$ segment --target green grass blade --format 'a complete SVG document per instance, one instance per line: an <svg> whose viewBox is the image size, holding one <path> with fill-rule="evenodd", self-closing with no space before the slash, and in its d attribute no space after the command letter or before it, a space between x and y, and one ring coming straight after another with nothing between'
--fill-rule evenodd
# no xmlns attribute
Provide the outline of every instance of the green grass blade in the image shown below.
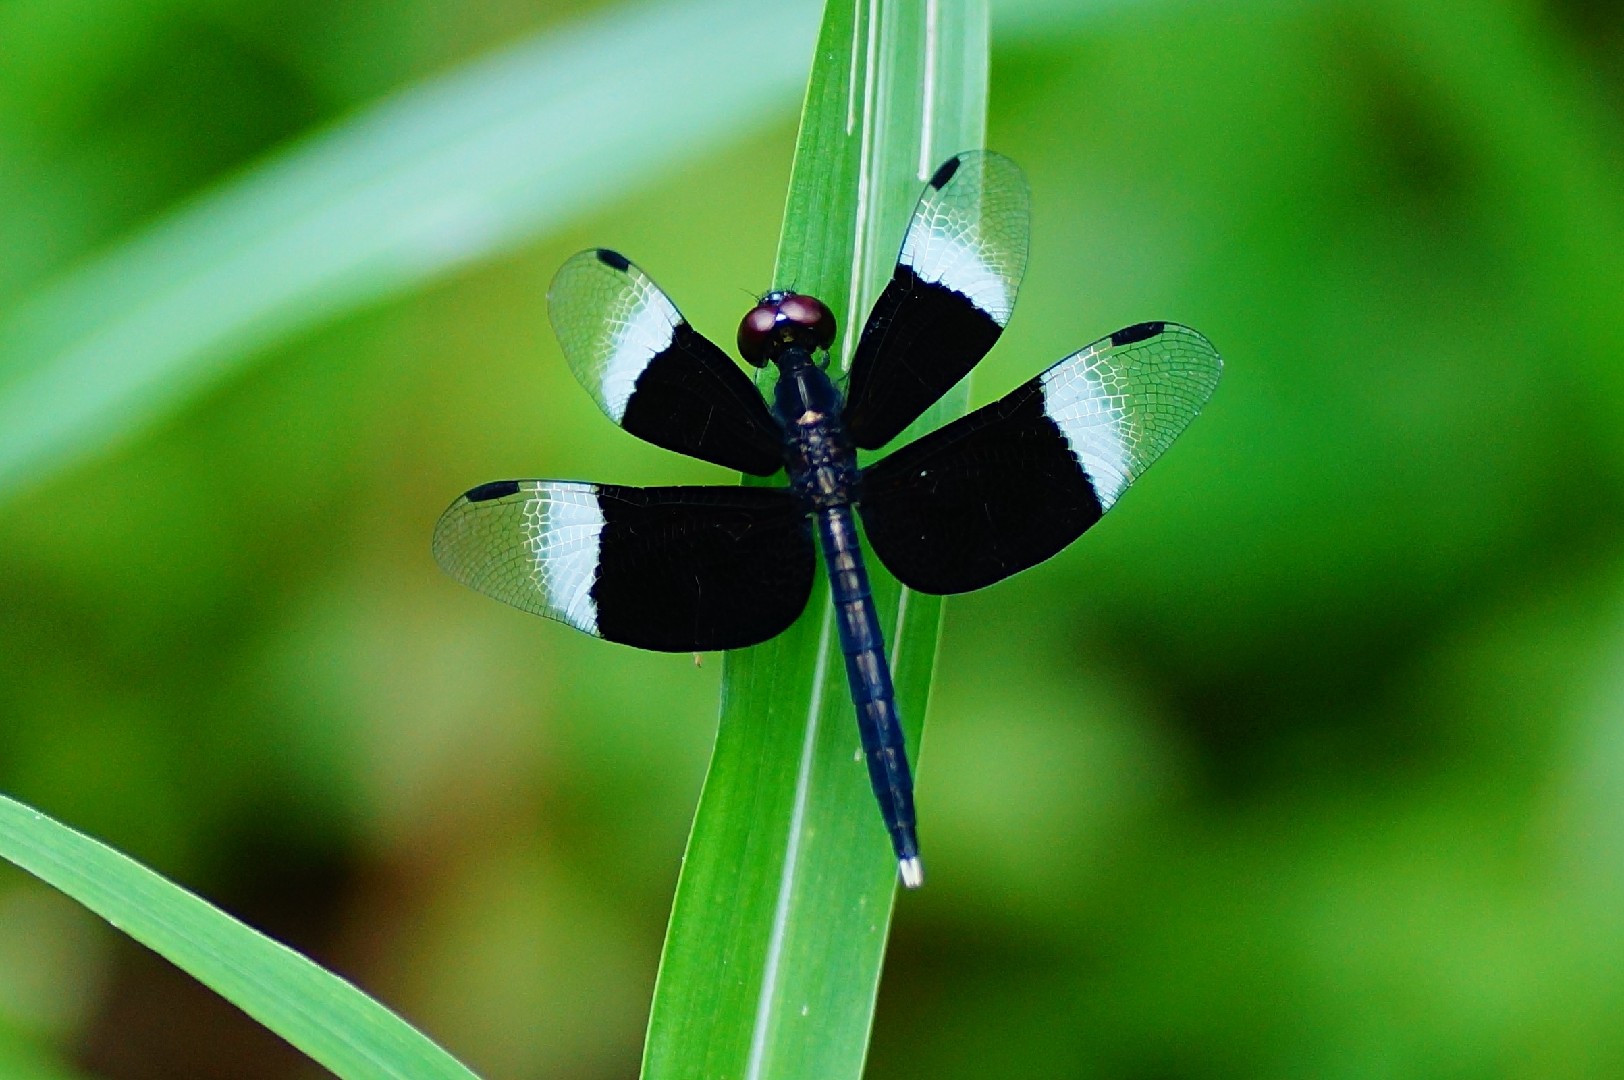
<svg viewBox="0 0 1624 1080"><path fill-rule="evenodd" d="M474 1080L475 1075L407 1023L350 984L119 853L18 802L0 796L0 856L55 887L206 984L338 1076L350 1080L437 1080Z"/></svg>
<svg viewBox="0 0 1624 1080"><path fill-rule="evenodd" d="M687 851L655 996L642 1075L648 1080L709 1076L856 1078L863 1067L895 890L896 866L869 787L824 582L793 629L767 644L727 655L719 736ZM850 362L853 334L893 265L907 218L926 178L949 154L983 144L986 100L987 10L982 0L900 0L894 3L835 0L827 7L803 116L774 282L821 297L845 327L842 362ZM870 562L910 747L917 759L939 623L940 600L905 592ZM920 422L931 426L964 409L967 390L961 387ZM922 823L925 858L929 866L929 821Z"/></svg>
<svg viewBox="0 0 1624 1080"><path fill-rule="evenodd" d="M501 251L647 182L650 176L727 143L790 108L803 76L802 56L785 54L781 43L811 34L815 15L807 0L781 5L768 20L747 0L669 0L626 10L613 8L427 83L274 157L0 313L0 498L143 428L241 363L253 351L375 300L409 290L467 263Z"/></svg>

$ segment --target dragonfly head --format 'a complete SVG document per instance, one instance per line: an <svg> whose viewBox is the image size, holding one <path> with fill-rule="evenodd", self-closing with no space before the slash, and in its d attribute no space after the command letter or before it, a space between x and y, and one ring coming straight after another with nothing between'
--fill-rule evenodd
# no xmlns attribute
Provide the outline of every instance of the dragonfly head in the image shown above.
<svg viewBox="0 0 1624 1080"><path fill-rule="evenodd" d="M738 348L742 357L757 367L765 366L787 347L798 346L815 355L828 349L835 337L836 321L830 309L814 297L786 291L766 293L741 321L738 333ZM821 364L828 363L826 354Z"/></svg>

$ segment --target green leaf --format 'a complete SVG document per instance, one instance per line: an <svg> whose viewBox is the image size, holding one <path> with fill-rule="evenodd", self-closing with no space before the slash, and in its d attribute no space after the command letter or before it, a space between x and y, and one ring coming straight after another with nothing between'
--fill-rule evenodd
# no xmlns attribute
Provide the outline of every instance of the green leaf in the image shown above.
<svg viewBox="0 0 1624 1080"><path fill-rule="evenodd" d="M108 250L0 314L0 499L151 424L270 344L382 298L406 292L461 266L507 249L646 183L651 175L729 143L788 109L802 81L803 57L782 42L807 40L813 28L812 4L785 3L767 20L748 0L669 0L663 3L609 9L421 85L272 158Z"/></svg>
<svg viewBox="0 0 1624 1080"><path fill-rule="evenodd" d="M22 804L0 796L0 856L70 896L194 976L338 1076L350 1080L388 1078L471 1080L476 1076L408 1024L350 984L124 856Z"/></svg>
<svg viewBox="0 0 1624 1080"><path fill-rule="evenodd" d="M682 1077L858 1077L865 1057L895 889L896 867L864 767L825 581L821 582L802 620L776 640L726 656L719 735L684 862L656 990L642 1074L648 1080ZM924 182L946 156L983 145L985 120L988 12L983 0L832 1L826 10L803 115L774 281L823 298L844 328L841 361L849 364L854 333L893 266L907 218ZM905 592L869 561L909 743L916 763L939 625L940 599ZM919 422L929 427L963 411L968 388L961 386ZM929 821L921 824L928 867Z"/></svg>

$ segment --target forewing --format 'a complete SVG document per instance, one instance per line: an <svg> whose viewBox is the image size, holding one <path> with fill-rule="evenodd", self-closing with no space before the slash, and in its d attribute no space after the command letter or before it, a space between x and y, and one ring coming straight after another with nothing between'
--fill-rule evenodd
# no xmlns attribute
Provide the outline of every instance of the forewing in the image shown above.
<svg viewBox="0 0 1624 1080"><path fill-rule="evenodd" d="M786 489L752 487L633 487L541 480L497 481L470 490L447 509L436 526L432 550L439 564L456 580L510 605L560 621L607 640L658 651L707 651L747 646L771 638L786 629L805 607L813 581L814 557L806 511Z"/></svg>
<svg viewBox="0 0 1624 1080"><path fill-rule="evenodd" d="M692 329L669 299L649 277L617 252L594 248L571 257L557 272L548 293L551 322L573 373L607 415L626 430L653 444L748 473L767 477L783 465L783 432L750 379L721 349Z"/></svg>
<svg viewBox="0 0 1624 1080"><path fill-rule="evenodd" d="M1010 394L902 448L864 471L861 510L867 537L880 561L905 585L926 593L949 594L983 587L1046 560L1077 538L1105 513L1201 410L1219 381L1222 360L1200 333L1177 324L1156 322L1126 328L1066 358Z"/></svg>
<svg viewBox="0 0 1624 1080"><path fill-rule="evenodd" d="M950 158L931 179L914 210L892 278L872 309L855 352L848 387L845 425L858 446L873 450L889 442L968 373L993 346L1010 319L1027 260L1029 232L1029 198L1024 176L1012 160L991 152L977 151Z"/></svg>

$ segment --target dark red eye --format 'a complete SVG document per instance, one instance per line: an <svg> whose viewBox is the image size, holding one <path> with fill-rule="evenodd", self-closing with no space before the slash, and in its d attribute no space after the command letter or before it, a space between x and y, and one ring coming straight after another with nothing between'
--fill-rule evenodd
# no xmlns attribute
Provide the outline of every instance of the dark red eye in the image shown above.
<svg viewBox="0 0 1624 1080"><path fill-rule="evenodd" d="M779 310L782 317L808 331L807 344L819 349L826 348L832 343L835 333L835 321L832 312L820 301L810 296L791 294L780 303Z"/></svg>
<svg viewBox="0 0 1624 1080"><path fill-rule="evenodd" d="M792 343L811 349L826 349L833 343L836 329L834 316L827 306L813 297L786 292L769 294L743 318L738 331L738 345L741 356L758 367L770 360L774 345Z"/></svg>
<svg viewBox="0 0 1624 1080"><path fill-rule="evenodd" d="M743 358L756 366L763 366L769 359L769 349L775 337L774 331L778 321L776 303L761 303L746 314L742 320L738 332L738 349Z"/></svg>

